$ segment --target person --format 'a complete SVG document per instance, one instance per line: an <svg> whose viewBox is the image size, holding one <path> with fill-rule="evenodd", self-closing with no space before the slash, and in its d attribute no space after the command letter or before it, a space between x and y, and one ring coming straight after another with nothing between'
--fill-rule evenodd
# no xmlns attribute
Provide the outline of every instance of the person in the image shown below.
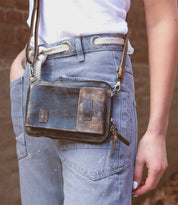
<svg viewBox="0 0 178 205"><path fill-rule="evenodd" d="M29 65L25 58L25 49L18 55L11 65L10 76L11 108L13 125L17 143L17 152L20 177L21 197L22 205L63 205L79 205L87 205L91 204L100 205L126 205L131 204L131 196L141 195L155 188L167 167L166 144L165 140L170 106L176 74L177 58L177 35L178 29L177 0L144 0L148 40L149 54L150 84L150 113L148 127L138 146L138 150L136 155L137 119L134 92L134 82L129 50L126 59L126 64L119 97L113 99L113 116L121 134L131 142L129 147L118 140L111 158L109 158L113 141L109 139L102 145L90 145L82 143L68 143L44 137L32 137L27 135L24 130L25 107L29 78ZM78 1L70 0L61 2L56 0L46 1L42 0L39 36L39 45L50 49L64 41L70 42L71 50L68 54L60 53L49 55L40 70L40 77L49 81L59 80L59 77L73 79L104 80L114 87L122 53L122 45L109 44L97 46L93 44L92 39L96 37L103 38L118 37L120 38L128 32L126 16L130 6L130 0L102 0ZM148 176L144 180L142 176L144 167L148 167ZM29 24L34 1L30 0Z"/></svg>

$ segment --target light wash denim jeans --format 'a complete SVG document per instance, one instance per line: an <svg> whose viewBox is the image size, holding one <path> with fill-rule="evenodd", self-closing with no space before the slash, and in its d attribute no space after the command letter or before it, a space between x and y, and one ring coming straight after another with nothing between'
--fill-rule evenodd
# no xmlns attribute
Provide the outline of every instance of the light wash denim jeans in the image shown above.
<svg viewBox="0 0 178 205"><path fill-rule="evenodd" d="M130 147L118 140L116 144L114 152L111 158L109 158L113 143L112 139L108 139L105 143L98 145L94 145L79 143L65 142L43 137L32 137L27 135L24 130L24 124L26 101L27 91L29 83L29 66L27 62L24 75L10 84L12 121L16 138L17 151L20 179L20 184L22 205L130 205L133 179L134 162L136 153L137 131L137 122L135 96L132 67L129 54L127 54L124 75L119 96L114 96L112 117L114 118L120 133L130 142ZM116 76L119 68L122 54L122 46L118 45L113 45L93 46L91 40L93 36L85 36L87 37L76 38L67 40L73 45L70 54L61 53L55 54L48 57L41 69L41 78L50 81L55 81L61 78L76 80L99 80L108 82L113 88L117 80ZM61 42L43 46L50 47L61 44ZM104 37L109 35L100 35Z"/></svg>

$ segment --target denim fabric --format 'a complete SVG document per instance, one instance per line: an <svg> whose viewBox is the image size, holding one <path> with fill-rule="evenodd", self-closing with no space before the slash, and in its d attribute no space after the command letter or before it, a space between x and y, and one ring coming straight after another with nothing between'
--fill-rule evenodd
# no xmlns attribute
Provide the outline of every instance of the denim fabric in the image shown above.
<svg viewBox="0 0 178 205"><path fill-rule="evenodd" d="M114 152L111 158L109 158L113 143L112 137L104 143L99 145L94 145L79 143L66 142L43 137L32 137L27 135L24 130L24 126L25 110L27 91L29 83L29 66L27 62L24 75L10 84L11 98L11 106L12 118L16 139L19 168L21 193L22 205L92 205L130 205L133 177L134 163L136 151L137 135L137 119L135 98L134 83L132 67L129 54L127 56L123 79L119 96L114 96L112 117L113 117L120 133L130 142L130 147L118 140L116 144ZM92 40L95 35L66 40L71 43L71 52L49 55L42 67L40 73L40 77L45 80L52 81L61 79L59 78L77 80L98 80L108 82L113 88L117 80L117 74L121 59L123 47L118 45L109 45L97 46L93 45ZM42 46L49 47L58 45L62 42ZM115 35L100 35L103 36L117 36Z"/></svg>

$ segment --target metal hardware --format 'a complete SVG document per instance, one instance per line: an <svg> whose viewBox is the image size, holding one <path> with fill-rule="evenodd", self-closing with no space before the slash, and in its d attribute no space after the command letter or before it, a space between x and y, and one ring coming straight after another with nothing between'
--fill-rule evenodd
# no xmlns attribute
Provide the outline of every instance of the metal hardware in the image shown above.
<svg viewBox="0 0 178 205"><path fill-rule="evenodd" d="M114 86L114 93L118 96L120 91L121 85L120 80L118 80Z"/></svg>
<svg viewBox="0 0 178 205"><path fill-rule="evenodd" d="M111 118L111 124L110 131L112 135L113 141L112 149L110 155L110 159L113 153L115 148L115 144L117 143L118 139L116 133L116 126L114 118Z"/></svg>
<svg viewBox="0 0 178 205"><path fill-rule="evenodd" d="M100 44L100 45L95 44L95 40L102 37L99 36L95 36L91 38L90 41L92 47L98 49L102 47L104 45Z"/></svg>
<svg viewBox="0 0 178 205"><path fill-rule="evenodd" d="M60 44L62 45L66 44L69 48L67 51L63 52L65 54L69 54L71 52L72 48L71 43L68 41L64 41Z"/></svg>
<svg viewBox="0 0 178 205"><path fill-rule="evenodd" d="M110 155L110 159L113 153L115 148L115 144L117 143L118 139L122 142L128 146L130 145L130 142L120 134L118 129L115 123L115 122L114 118L111 118L111 124L110 131L112 135L113 140L113 144L112 149Z"/></svg>
<svg viewBox="0 0 178 205"><path fill-rule="evenodd" d="M34 71L32 67L32 64L28 65L30 66L29 70L30 74L30 78L31 76L33 79L34 75Z"/></svg>

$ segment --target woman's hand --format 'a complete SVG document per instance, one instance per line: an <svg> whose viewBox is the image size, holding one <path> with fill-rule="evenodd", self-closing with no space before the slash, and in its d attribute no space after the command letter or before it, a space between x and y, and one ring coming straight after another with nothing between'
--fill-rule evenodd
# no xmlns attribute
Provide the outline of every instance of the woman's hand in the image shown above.
<svg viewBox="0 0 178 205"><path fill-rule="evenodd" d="M25 49L23 49L18 55L12 63L11 65L10 72L10 82L12 82L16 80L21 77L24 73L25 65Z"/></svg>
<svg viewBox="0 0 178 205"><path fill-rule="evenodd" d="M162 176L168 165L167 160L166 147L165 136L159 136L155 133L151 133L150 131L147 131L141 140L138 147L138 151L136 159L135 170L134 177L134 181L138 183L138 187L133 192L134 195L141 195L155 188L159 182L159 181ZM142 179L142 177L144 166L146 166L148 170L148 174L146 179Z"/></svg>

